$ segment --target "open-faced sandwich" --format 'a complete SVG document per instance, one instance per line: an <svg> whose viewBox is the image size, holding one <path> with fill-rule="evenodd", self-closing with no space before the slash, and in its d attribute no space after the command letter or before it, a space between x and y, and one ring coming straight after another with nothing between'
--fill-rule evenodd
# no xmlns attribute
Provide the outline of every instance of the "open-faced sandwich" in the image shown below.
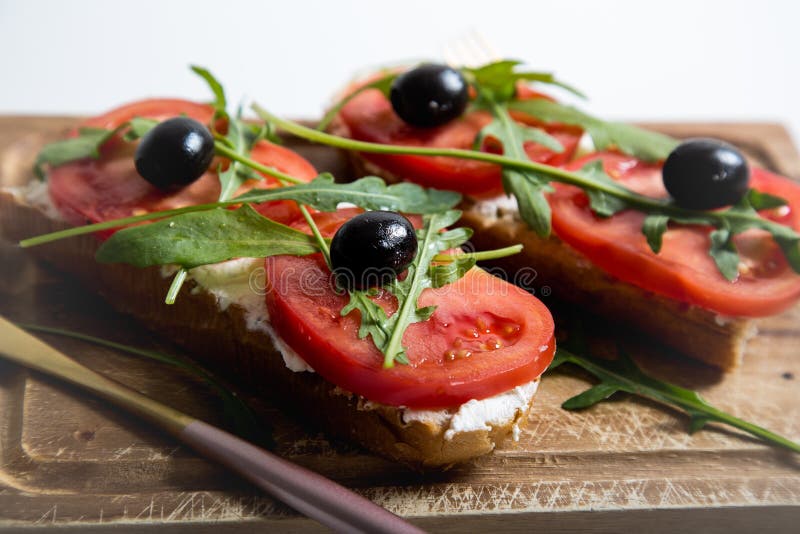
<svg viewBox="0 0 800 534"><path fill-rule="evenodd" d="M511 274L523 268L537 271L537 284L552 289L552 298L572 303L623 325L631 325L683 353L723 369L732 369L740 362L747 340L755 334L755 319L781 313L800 299L800 234L800 185L759 168L751 168L738 149L715 139L691 139L683 142L629 125L602 121L528 86L532 83L574 91L548 74L520 70L518 62L501 61L478 68L455 68L439 64L423 64L404 71L381 73L351 86L321 124L337 136L306 131L281 123L297 135L350 150L362 171L394 181L408 180L431 187L450 189L469 195L463 206L465 223L476 231L472 241L480 248L524 243L524 253L499 261Z"/></svg>
<svg viewBox="0 0 800 534"><path fill-rule="evenodd" d="M209 366L265 392L296 413L334 435L347 437L371 450L413 466L445 466L489 452L524 425L542 374L555 351L552 316L534 296L474 266L479 255L458 249L472 234L465 228L448 228L458 221L460 195L407 184L389 186L374 176L339 185L297 154L269 140L271 131L226 113L223 90L207 71L197 69L210 83L217 99L213 105L166 99L135 102L84 122L64 140L44 147L36 164L41 178L0 191L0 229L4 238L22 242L34 252L106 296L113 305L181 344ZM484 252L489 259L510 252Z"/></svg>

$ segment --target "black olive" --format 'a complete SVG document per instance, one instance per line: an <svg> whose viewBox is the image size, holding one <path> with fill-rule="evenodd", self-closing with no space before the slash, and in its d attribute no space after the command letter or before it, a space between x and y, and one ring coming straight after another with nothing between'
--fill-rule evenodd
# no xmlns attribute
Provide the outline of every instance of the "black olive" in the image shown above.
<svg viewBox="0 0 800 534"><path fill-rule="evenodd" d="M748 190L749 178L749 168L743 155L734 147L719 140L707 138L695 138L684 141L669 154L663 166L663 184L678 206L689 209L707 210L734 204L739 201Z"/></svg>
<svg viewBox="0 0 800 534"><path fill-rule="evenodd" d="M208 129L198 121L185 117L176 117L159 123L143 136L135 152L135 167L142 177L156 187L167 190L181 188L193 182L206 172L214 156L214 140Z"/></svg>
<svg viewBox="0 0 800 534"><path fill-rule="evenodd" d="M330 253L333 272L339 286L348 289L360 289L383 285L402 273L415 258L418 246L415 230L409 220L398 213L385 211L368 211L354 217L342 225L335 234L330 244Z"/></svg>
<svg viewBox="0 0 800 534"><path fill-rule="evenodd" d="M406 123L419 127L430 127L442 125L459 116L464 112L468 103L468 85L460 72L446 65L434 64L423 64L398 76L391 85L390 98L394 110Z"/></svg>

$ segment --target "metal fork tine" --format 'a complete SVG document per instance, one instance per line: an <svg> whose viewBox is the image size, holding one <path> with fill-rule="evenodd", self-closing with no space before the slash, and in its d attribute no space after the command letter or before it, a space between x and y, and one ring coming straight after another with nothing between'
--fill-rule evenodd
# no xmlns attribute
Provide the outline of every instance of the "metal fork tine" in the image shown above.
<svg viewBox="0 0 800 534"><path fill-rule="evenodd" d="M498 58L499 56L484 37L476 30L472 29L461 36L444 45L443 55L446 61L453 66L478 66L492 61Z"/></svg>

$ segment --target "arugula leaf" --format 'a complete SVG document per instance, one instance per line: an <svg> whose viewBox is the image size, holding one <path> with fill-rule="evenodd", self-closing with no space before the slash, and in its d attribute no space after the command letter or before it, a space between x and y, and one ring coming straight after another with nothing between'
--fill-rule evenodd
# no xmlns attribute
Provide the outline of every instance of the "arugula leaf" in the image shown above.
<svg viewBox="0 0 800 534"><path fill-rule="evenodd" d="M744 196L739 203L724 210L713 212L713 216L706 212L676 209L670 204L664 204L662 208L648 211L642 229L652 250L656 253L660 251L663 234L666 230L669 222L685 225L700 225L711 226L715 228L709 235L710 239L709 252L722 275L729 281L735 281L739 274L738 268L740 259L733 239L735 235L752 228L766 230L781 248L789 264L795 272L800 273L800 235L793 229L760 216L757 209L771 209L785 205L786 200L750 189Z"/></svg>
<svg viewBox="0 0 800 534"><path fill-rule="evenodd" d="M700 430L709 422L717 422L729 425L749 433L766 441L800 453L800 444L791 441L768 430L730 415L708 404L697 392L662 381L645 374L628 355L620 351L618 360L605 360L578 355L559 346L548 372L566 363L575 365L594 375L600 383L563 403L562 407L569 410L584 409L604 400L619 392L624 392L653 400L685 411L690 417L690 433Z"/></svg>
<svg viewBox="0 0 800 534"><path fill-rule="evenodd" d="M153 119L140 117L133 117L128 123L128 131L124 134L123 139L127 142L132 142L141 138L159 123L159 121Z"/></svg>
<svg viewBox="0 0 800 534"><path fill-rule="evenodd" d="M86 158L96 159L100 157L99 148L125 125L112 130L99 128L83 127L78 130L78 136L58 141L45 145L38 154L34 164L34 172L39 179L44 179L46 175L45 170L45 165L55 167L69 162Z"/></svg>
<svg viewBox="0 0 800 534"><path fill-rule="evenodd" d="M590 201L590 206L595 213L602 217L609 217L629 206L624 200L605 191L598 189L587 189L586 193ZM618 190L622 190L621 186L607 175L603 167L603 162L598 160L586 164L586 165L576 173L596 183L605 185L607 189Z"/></svg>
<svg viewBox="0 0 800 534"><path fill-rule="evenodd" d="M405 364L408 360L402 342L403 334L410 324L427 320L435 310L434 305L418 309L417 301L423 290L430 287L441 287L441 284L452 282L465 273L471 261L474 265L474 258L457 258L448 264L432 266L432 261L437 254L463 244L471 235L471 230L464 228L459 228L442 232L446 227L456 222L461 217L461 212L455 209L444 212L425 215L423 228L417 231L419 243L417 255L408 269L408 274L403 280L395 279L384 287L397 298L398 310L389 317L370 297L375 295L374 290L356 290L351 292L349 303L341 310L341 315L345 316L354 311L358 311L362 319L358 334L361 339L371 336L375 345L384 355L384 368L393 367L395 361Z"/></svg>
<svg viewBox="0 0 800 534"><path fill-rule="evenodd" d="M502 183L507 194L515 196L518 202L520 217L541 237L548 237L551 231L551 210L544 193L552 191L548 177L541 172L502 167ZM479 93L476 105L489 110L495 119L479 133L475 144L479 145L485 135L493 135L503 146L504 156L517 161L529 161L524 148L524 140L534 138L544 139L541 135L550 136L544 132L536 134L529 131L537 129L522 126L515 122L504 105L495 100L491 93Z"/></svg>
<svg viewBox="0 0 800 534"><path fill-rule="evenodd" d="M753 189L749 189L745 196L745 203L755 210L761 210L777 208L788 204L785 199L767 193L763 193Z"/></svg>
<svg viewBox="0 0 800 534"><path fill-rule="evenodd" d="M548 123L560 123L579 126L585 130L590 135L597 150L604 150L608 148L615 148L624 153L646 161L663 161L678 144L677 140L663 134L639 128L630 124L604 121L587 114L574 107L554 102L544 99L529 99L527 100L515 100L508 103L509 109L523 112Z"/></svg>
<svg viewBox="0 0 800 534"><path fill-rule="evenodd" d="M709 236L711 243L709 253L714 260L721 274L729 281L734 281L738 276L739 255L732 241L733 234L726 228L720 228L711 232Z"/></svg>
<svg viewBox="0 0 800 534"><path fill-rule="evenodd" d="M547 238L551 232L551 208L544 194L553 190L547 179L536 173L530 172L524 173L511 169L505 169L502 174L502 181L505 191L516 197L520 216L540 237Z"/></svg>
<svg viewBox="0 0 800 534"><path fill-rule="evenodd" d="M185 213L147 225L130 227L117 232L101 245L96 254L96 260L106 263L125 263L139 267L175 264L187 269L201 265L216 263L239 257L265 257L273 255L288 254L300 256L319 252L319 248L311 236L264 217L247 204L235 211L219 208L198 212Z"/></svg>
<svg viewBox="0 0 800 534"><path fill-rule="evenodd" d="M223 86L209 70L200 66L193 65L190 66L191 70L205 80L214 95L213 107L215 108L216 113L227 117L227 101Z"/></svg>
<svg viewBox="0 0 800 534"><path fill-rule="evenodd" d="M642 231L646 238L649 245L653 252L659 253L662 245L663 235L666 231L668 226L669 218L668 216L659 214L648 214L643 222Z"/></svg>
<svg viewBox="0 0 800 534"><path fill-rule="evenodd" d="M255 202L263 202L265 198L287 198L310 206L321 211L335 211L340 203L345 202L354 204L365 209L397 211L408 213L433 213L452 208L460 202L462 196L456 192L424 188L415 184L403 182L387 186L381 178L372 176L364 177L349 183L335 183L332 174L323 173L310 182L269 191L261 190L252 190L234 199L238 201Z"/></svg>
<svg viewBox="0 0 800 534"><path fill-rule="evenodd" d="M500 60L475 68L466 68L462 69L466 77L485 94L490 93L492 98L499 102L504 102L510 100L515 96L517 81L533 81L558 86L580 97L586 98L580 91L556 79L552 73L524 71L516 71L516 67L523 63L516 60Z"/></svg>
<svg viewBox="0 0 800 534"><path fill-rule="evenodd" d="M473 149L479 151L486 137L494 137L501 140L512 136L522 142L529 141L540 144L554 152L559 153L564 153L564 146L555 138L541 129L527 126L514 122L508 125L510 131L506 131L504 125L499 121L493 121L480 130L473 143Z"/></svg>
<svg viewBox="0 0 800 534"><path fill-rule="evenodd" d="M254 173L243 172L244 169L239 161L232 160L226 170L219 170L218 175L221 187L219 197L219 201L225 201L231 198L246 181L251 178L258 176ZM252 149L252 144L248 142L241 124L239 120L229 120L228 133L225 138L232 150L243 157L247 157Z"/></svg>

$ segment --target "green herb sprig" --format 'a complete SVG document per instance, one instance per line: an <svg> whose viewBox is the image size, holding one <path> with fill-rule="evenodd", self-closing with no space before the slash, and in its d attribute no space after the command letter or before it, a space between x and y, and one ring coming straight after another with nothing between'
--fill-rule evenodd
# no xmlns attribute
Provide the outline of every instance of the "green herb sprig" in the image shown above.
<svg viewBox="0 0 800 534"><path fill-rule="evenodd" d="M662 404L680 409L690 416L689 432L693 433L703 428L707 423L714 422L725 424L744 431L765 441L786 448L795 452L800 452L800 444L794 442L764 428L748 422L720 410L709 404L696 392L655 378L643 372L627 354L620 350L617 360L606 360L573 353L559 346L548 372L564 364L571 364L579 367L595 376L600 382L583 392L565 401L561 406L568 410L579 410L588 408L609 398L616 393L623 392L653 400ZM586 348L580 351L588 355Z"/></svg>
<svg viewBox="0 0 800 534"><path fill-rule="evenodd" d="M516 197L521 218L540 236L547 237L551 229L550 206L544 197L553 181L580 187L587 194L591 208L599 217L609 217L622 210L633 209L646 214L641 230L654 253L659 253L663 234L671 224L709 226L713 228L709 252L722 275L730 281L738 277L739 256L733 237L753 227L767 231L779 246L793 270L800 274L800 234L791 228L765 218L757 211L780 205L782 200L751 190L738 205L715 211L699 211L680 208L669 199L657 199L638 194L611 179L604 171L601 162L593 162L574 172L530 161L524 153L524 142L531 139L558 152L557 142L542 129L519 124L512 119L510 111L522 111L546 123L570 124L586 129L598 149L613 149L649 161L663 160L678 143L676 139L629 125L603 121L573 107L541 99L517 99L516 84L522 80L536 81L570 88L546 73L523 72L517 71L518 61L500 61L475 69L461 69L478 94L472 107L488 110L494 118L477 136L476 145L489 135L503 145L504 153L500 155L473 150L390 145L359 141L327 134L277 117L256 104L252 107L264 121L304 139L348 150L380 154L448 157L476 160L501 166L504 189ZM391 82L391 75L378 81L380 88Z"/></svg>
<svg viewBox="0 0 800 534"><path fill-rule="evenodd" d="M64 238L149 221L153 224L131 226L118 231L100 246L96 256L98 261L127 263L139 267L174 265L178 266L165 302L173 303L191 268L241 257L266 257L279 254L303 255L321 252L330 268L329 240L323 237L307 207L334 212L343 201L364 208L426 214L426 227L418 232L423 243L406 279L391 283L387 288L399 301L398 312L389 317L370 298L369 292L351 292L351 306L342 313L348 313L357 307L362 311L362 337L369 333L386 356L386 365L391 366L394 361L407 361L401 339L408 325L429 318L434 308L416 309L416 301L426 287L440 287L459 278L480 259L491 259L519 253L521 245L476 253L442 254L445 250L456 247L468 239L469 231L464 228L440 232L459 218L460 212L450 210L462 199L458 193L428 189L409 183L387 185L378 177L365 177L348 184L337 184L329 174L323 174L306 184L286 174L253 161L249 155L255 143L274 132L269 122L260 126L242 121L240 109L233 118L226 111L227 100L222 86L207 69L192 67L207 83L214 95L214 115L209 126L214 136L216 153L232 161L227 168L218 170L222 190L217 202L149 213L56 232L22 241L21 246L33 246ZM112 132L105 131L102 138L93 131L71 158L99 157L99 146L117 132L123 132L123 140L135 142L158 123L150 119L136 117ZM311 230L309 235L266 218L253 209L252 204L274 200L296 200ZM283 187L268 189L254 189L235 198L230 197L248 179L261 177L255 171L274 177ZM62 164L70 158L52 150L59 160L42 158L41 164ZM388 78L371 85L388 91ZM215 130L218 122L228 125L225 133ZM241 205L236 211L223 208Z"/></svg>
<svg viewBox="0 0 800 534"><path fill-rule="evenodd" d="M424 227L416 232L419 243L417 255L409 267L407 276L403 279L396 278L384 287L396 297L398 307L396 312L390 316L369 297L376 295L372 290L355 290L351 292L349 302L341 311L342 317L357 309L362 317L358 334L360 338L371 336L376 346L384 355L384 369L393 367L395 361L407 364L406 350L402 344L403 333L410 324L428 320L435 310L435 306L417 307L418 298L424 289L441 287L458 279L475 264L475 258L469 255L463 255L443 265L431 265L434 258L443 251L458 247L469 239L472 230L461 228L442 231L460 218L462 212L454 210L424 216Z"/></svg>

